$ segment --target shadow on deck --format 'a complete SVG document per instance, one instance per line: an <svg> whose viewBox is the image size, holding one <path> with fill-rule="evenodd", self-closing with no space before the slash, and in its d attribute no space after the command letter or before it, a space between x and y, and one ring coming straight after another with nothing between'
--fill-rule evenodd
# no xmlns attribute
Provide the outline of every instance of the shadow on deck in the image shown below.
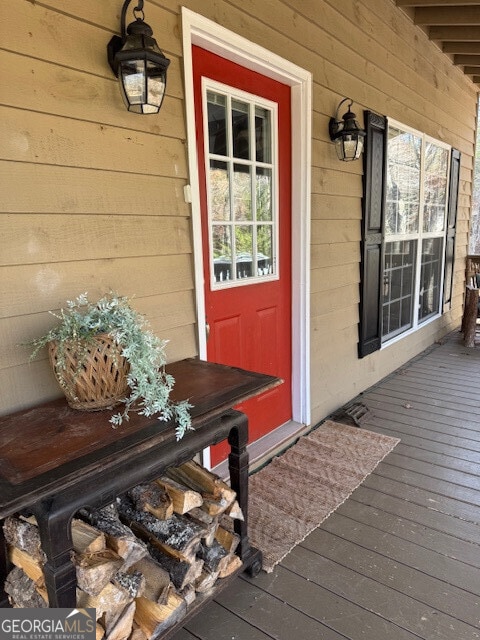
<svg viewBox="0 0 480 640"><path fill-rule="evenodd" d="M370 409L363 428L401 438L401 442L342 506L302 543L290 553L271 575L263 573L253 580L243 577L235 582L181 631L175 635L174 640L338 640L403 640L412 639L478 640L480 635L480 350L462 347L460 334L454 333L442 344L436 345L357 398Z"/></svg>

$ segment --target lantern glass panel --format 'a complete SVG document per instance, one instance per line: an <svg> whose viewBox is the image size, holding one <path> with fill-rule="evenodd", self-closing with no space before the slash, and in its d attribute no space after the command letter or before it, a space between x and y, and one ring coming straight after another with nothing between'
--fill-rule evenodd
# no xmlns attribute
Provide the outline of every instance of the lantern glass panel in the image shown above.
<svg viewBox="0 0 480 640"><path fill-rule="evenodd" d="M147 60L147 103L158 110L159 110L162 102L165 90L165 75L163 70L159 69L157 65Z"/></svg>
<svg viewBox="0 0 480 640"><path fill-rule="evenodd" d="M119 75L123 99L129 110L136 113L158 113L162 103L165 91L165 80L166 76L165 71L152 62L144 59L134 59L125 61L120 64L120 71Z"/></svg>
<svg viewBox="0 0 480 640"><path fill-rule="evenodd" d="M129 60L121 63L120 70L123 92L127 105L138 105L146 102L145 89L145 60Z"/></svg>
<svg viewBox="0 0 480 640"><path fill-rule="evenodd" d="M363 137L359 136L355 133L353 134L344 134L335 140L337 154L340 160L347 161L358 159L360 157L363 147Z"/></svg>

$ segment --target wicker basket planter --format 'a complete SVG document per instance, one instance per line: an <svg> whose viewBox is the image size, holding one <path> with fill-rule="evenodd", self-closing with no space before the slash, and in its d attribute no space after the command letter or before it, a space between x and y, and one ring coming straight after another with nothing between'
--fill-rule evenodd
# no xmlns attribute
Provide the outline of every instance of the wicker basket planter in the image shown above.
<svg viewBox="0 0 480 640"><path fill-rule="evenodd" d="M49 357L53 370L70 406L75 409L93 411L111 408L120 403L128 394L127 376L129 369L129 365L125 358L120 355L113 339L106 333L96 335L92 340L80 342L63 342L61 357L62 363L59 367L59 349L57 340L49 343Z"/></svg>
<svg viewBox="0 0 480 640"><path fill-rule="evenodd" d="M53 370L70 406L75 409L93 411L112 408L118 404L124 405L108 419L114 429L119 427L131 412L150 417L155 416L161 421L176 420L175 432L178 441L192 428L190 410L191 406L187 400L174 401L169 398L175 379L165 371L166 358L165 351L166 341L161 339L152 332L145 317L131 306L129 299L110 292L94 303L88 300L87 293L80 294L75 300L67 300L67 308L49 312L58 320L56 324L45 333L26 344L32 348L31 359L36 358L40 351L47 347Z"/></svg>

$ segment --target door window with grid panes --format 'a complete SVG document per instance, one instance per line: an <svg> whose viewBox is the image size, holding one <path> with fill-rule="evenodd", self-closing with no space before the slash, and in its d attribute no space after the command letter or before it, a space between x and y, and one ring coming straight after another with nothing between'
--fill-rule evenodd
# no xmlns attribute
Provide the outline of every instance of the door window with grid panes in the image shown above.
<svg viewBox="0 0 480 640"><path fill-rule="evenodd" d="M207 136L206 141L208 201L210 245L210 268L212 289L216 289L255 283L278 278L277 199L276 123L277 119L276 105L241 92L232 93L232 89L209 81L204 92Z"/></svg>
<svg viewBox="0 0 480 640"><path fill-rule="evenodd" d="M444 252L445 224L447 206L450 147L432 139L420 133L390 122L388 127L384 262L382 315L383 323L383 343L413 328L440 313Z"/></svg>

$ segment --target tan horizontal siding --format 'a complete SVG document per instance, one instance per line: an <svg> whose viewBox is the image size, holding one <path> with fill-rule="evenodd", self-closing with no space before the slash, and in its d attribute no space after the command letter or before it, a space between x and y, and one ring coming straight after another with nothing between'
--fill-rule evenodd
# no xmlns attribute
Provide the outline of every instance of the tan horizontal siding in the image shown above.
<svg viewBox="0 0 480 640"><path fill-rule="evenodd" d="M0 160L0 176L5 187L2 191L1 208L5 213L100 214L174 216L189 217L189 207L184 201L183 187L186 183L186 179L122 173L107 170L96 170L88 168L67 167L30 163L8 162Z"/></svg>
<svg viewBox="0 0 480 640"><path fill-rule="evenodd" d="M0 132L3 142L0 154L0 159L21 162L31 162L64 166L92 168L130 173L175 177L187 175L184 143L178 139L162 138L162 144L153 144L158 137L141 132L135 132L114 127L31 112L25 118L26 112L10 108L0 107ZM20 131L17 125L22 122Z"/></svg>
<svg viewBox="0 0 480 640"><path fill-rule="evenodd" d="M5 243L0 258L0 265L15 265L19 254L24 256L25 264L69 262L78 250L78 238L91 237L93 241L83 248L82 259L88 260L182 254L190 252L190 230L188 222L185 218L168 218L164 216L148 216L78 215L66 217L53 216L48 214L28 214L24 215L0 214L0 235Z"/></svg>
<svg viewBox="0 0 480 640"><path fill-rule="evenodd" d="M159 295L176 291L189 290L193 287L190 255L168 256L110 259L86 261L79 260L65 263L48 263L41 265L24 265L0 267L0 279L3 283L4 294L0 302L0 318L26 314L32 311L32 300L35 300L35 312L46 311L64 306L65 300L73 298L85 291L89 291L93 300L111 289L129 297L136 296Z"/></svg>

